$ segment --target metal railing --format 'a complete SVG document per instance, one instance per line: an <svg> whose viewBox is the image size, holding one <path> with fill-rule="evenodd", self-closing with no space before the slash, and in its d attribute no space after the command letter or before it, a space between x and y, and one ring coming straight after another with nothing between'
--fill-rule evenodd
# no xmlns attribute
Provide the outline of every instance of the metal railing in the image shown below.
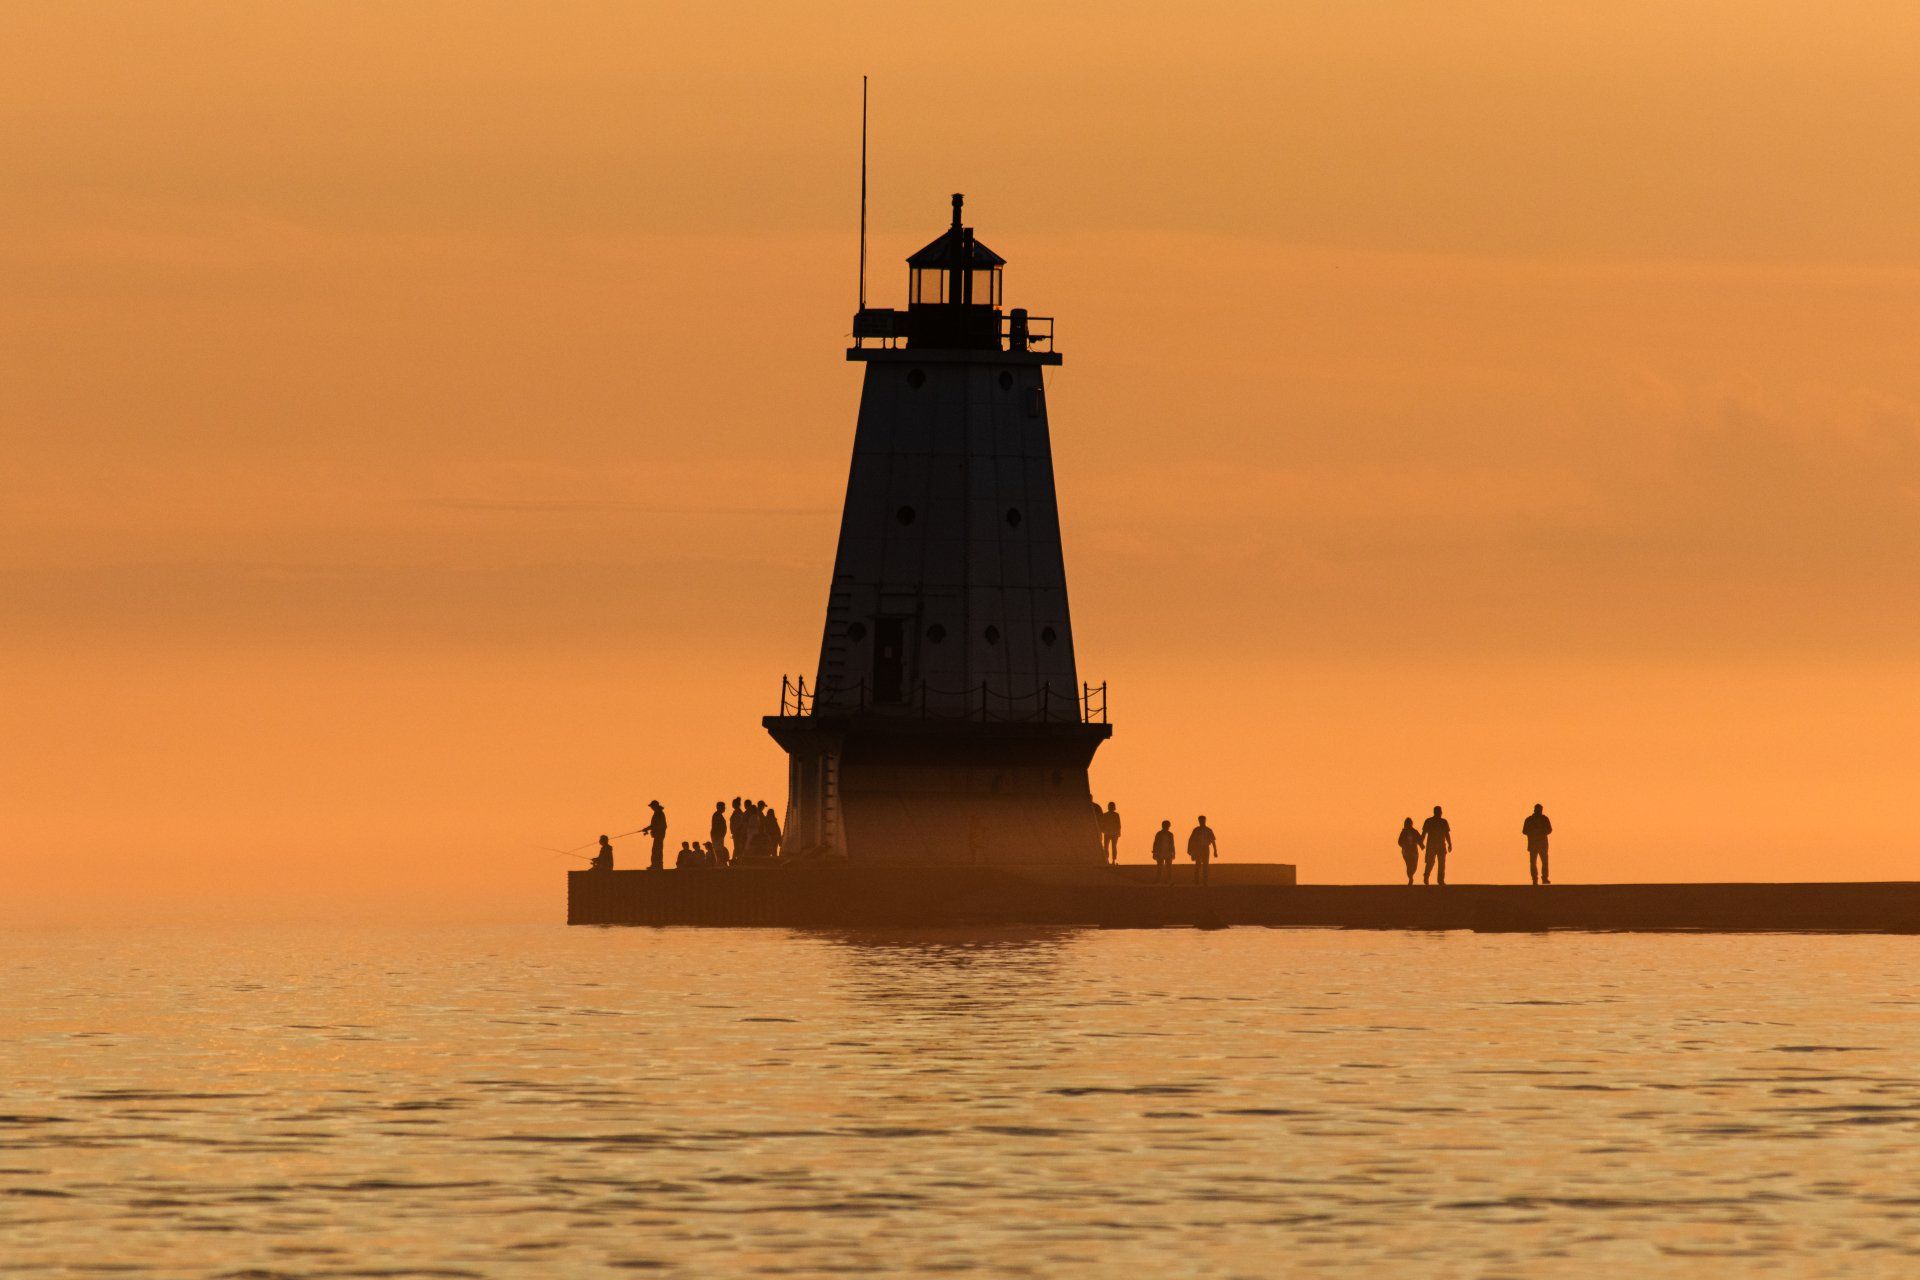
<svg viewBox="0 0 1920 1280"><path fill-rule="evenodd" d="M1036 316L1017 311L1002 316L1002 337L1009 351L1022 350L1050 352L1054 351L1055 322L1052 316Z"/></svg>
<svg viewBox="0 0 1920 1280"><path fill-rule="evenodd" d="M910 341L908 311L884 308L866 308L855 314L850 337L855 349L864 349L868 342L878 342L883 348L894 348L897 344ZM1030 315L1018 309L1000 315L1000 338L1006 351L1054 352L1055 317Z"/></svg>
<svg viewBox="0 0 1920 1280"><path fill-rule="evenodd" d="M780 717L806 717L824 713L877 712L926 719L1014 723L1029 722L1108 723L1108 684L1083 683L1078 691L1067 688L1057 690L1047 681L1025 691L995 688L988 682L964 688L942 688L922 679L896 699L880 699L864 677L850 684L810 688L804 677L782 676Z"/></svg>

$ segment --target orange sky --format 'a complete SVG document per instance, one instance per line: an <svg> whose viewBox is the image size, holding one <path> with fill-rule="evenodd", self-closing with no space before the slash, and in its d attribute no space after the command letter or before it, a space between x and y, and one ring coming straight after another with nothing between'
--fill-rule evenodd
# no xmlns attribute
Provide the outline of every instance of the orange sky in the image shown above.
<svg viewBox="0 0 1920 1280"><path fill-rule="evenodd" d="M955 33L924 10L863 4L462 4L64 4L0 10L0 556L0 854L8 864L0 921L262 913L559 917L561 862L534 849L637 826L654 795L689 829L716 796L778 796L784 762L756 720L815 655L859 376L841 357L853 301L858 76L874 75L873 301L902 302L904 256L940 230L953 189L1008 266L1008 301L1057 318L1066 360L1050 396L1082 672L1112 681L1116 732L1093 775L1140 839L1160 818L1210 814L1227 857L1295 860L1310 881L1395 879L1398 819L1443 802L1455 820L1457 880L1524 878L1517 823L1536 799L1557 819L1556 879L1911 877L1920 538L1920 9L1896 3L1188 3L973 4Z"/></svg>

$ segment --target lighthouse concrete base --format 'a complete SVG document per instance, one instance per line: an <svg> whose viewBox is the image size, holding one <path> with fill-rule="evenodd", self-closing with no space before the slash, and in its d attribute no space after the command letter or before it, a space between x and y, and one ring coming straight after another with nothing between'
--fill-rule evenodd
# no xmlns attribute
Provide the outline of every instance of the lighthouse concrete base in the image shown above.
<svg viewBox="0 0 1920 1280"><path fill-rule="evenodd" d="M1105 864L1087 774L1095 749L1111 734L1108 725L1068 721L1013 723L973 722L871 714L766 717L762 723L790 756L787 849L842 854L855 864L923 867L1056 865L1099 868Z"/></svg>

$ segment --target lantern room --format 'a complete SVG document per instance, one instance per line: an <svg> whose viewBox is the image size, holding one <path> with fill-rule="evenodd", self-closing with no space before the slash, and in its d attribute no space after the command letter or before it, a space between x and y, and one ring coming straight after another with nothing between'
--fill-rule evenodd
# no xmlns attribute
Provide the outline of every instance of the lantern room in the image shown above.
<svg viewBox="0 0 1920 1280"><path fill-rule="evenodd" d="M976 240L972 228L962 223L963 194L952 196L952 224L940 237L909 257L909 301L911 344L922 346L998 346L1000 336L999 309L1002 303L1004 259Z"/></svg>

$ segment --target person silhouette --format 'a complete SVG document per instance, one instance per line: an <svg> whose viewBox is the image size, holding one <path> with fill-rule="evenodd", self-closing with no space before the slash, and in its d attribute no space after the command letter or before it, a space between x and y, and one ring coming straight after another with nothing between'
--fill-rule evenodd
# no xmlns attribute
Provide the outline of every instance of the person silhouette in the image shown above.
<svg viewBox="0 0 1920 1280"><path fill-rule="evenodd" d="M1188 856L1195 864L1195 883L1203 885L1209 883L1209 866L1212 859L1217 856L1217 842L1215 834L1209 826L1205 815L1200 815L1196 826L1190 834L1187 845Z"/></svg>
<svg viewBox="0 0 1920 1280"><path fill-rule="evenodd" d="M668 830L667 818L664 809L658 800L649 801L649 807L652 812L648 824L641 830L651 837L651 854L650 869L661 870L664 866L664 845Z"/></svg>
<svg viewBox="0 0 1920 1280"><path fill-rule="evenodd" d="M732 809L728 821L733 841L734 854L736 858L748 855L748 816L741 797L735 796L732 802Z"/></svg>
<svg viewBox="0 0 1920 1280"><path fill-rule="evenodd" d="M1172 868L1175 857L1175 838L1171 830L1171 820L1163 820L1154 837L1152 848L1152 859L1156 865L1155 882L1172 884Z"/></svg>
<svg viewBox="0 0 1920 1280"><path fill-rule="evenodd" d="M753 800L745 800L739 811L739 825L733 828L733 862L756 862L760 856L760 810L756 810Z"/></svg>
<svg viewBox="0 0 1920 1280"><path fill-rule="evenodd" d="M777 813L773 807L765 806L761 821L761 831L763 854L769 860L779 859L783 836Z"/></svg>
<svg viewBox="0 0 1920 1280"><path fill-rule="evenodd" d="M1432 880L1437 868L1437 883L1443 887L1446 882L1446 858L1452 847L1450 825L1443 815L1441 806L1435 805L1431 816L1423 823L1420 834L1426 853L1426 857L1422 880L1425 884Z"/></svg>
<svg viewBox="0 0 1920 1280"><path fill-rule="evenodd" d="M1526 837L1531 880L1535 884L1550 884L1548 848L1552 825L1541 804L1535 804L1532 814L1523 821L1522 833Z"/></svg>
<svg viewBox="0 0 1920 1280"><path fill-rule="evenodd" d="M728 831L725 800L716 802L710 821L710 839L716 851L724 857Z"/></svg>
<svg viewBox="0 0 1920 1280"><path fill-rule="evenodd" d="M1117 845L1121 830L1121 821L1115 802L1110 802L1100 817L1100 829L1108 863L1118 863Z"/></svg>
<svg viewBox="0 0 1920 1280"><path fill-rule="evenodd" d="M609 837L604 834L599 837L599 848L590 863L590 870L611 871L613 867L613 852Z"/></svg>
<svg viewBox="0 0 1920 1280"><path fill-rule="evenodd" d="M1398 836L1398 844L1403 858L1408 886L1413 884L1419 858L1419 853L1422 843L1421 833L1414 828L1412 817L1406 817Z"/></svg>
<svg viewBox="0 0 1920 1280"><path fill-rule="evenodd" d="M697 854L688 841L682 841L679 849L676 854L675 863L675 870L685 870L690 869L696 865Z"/></svg>

